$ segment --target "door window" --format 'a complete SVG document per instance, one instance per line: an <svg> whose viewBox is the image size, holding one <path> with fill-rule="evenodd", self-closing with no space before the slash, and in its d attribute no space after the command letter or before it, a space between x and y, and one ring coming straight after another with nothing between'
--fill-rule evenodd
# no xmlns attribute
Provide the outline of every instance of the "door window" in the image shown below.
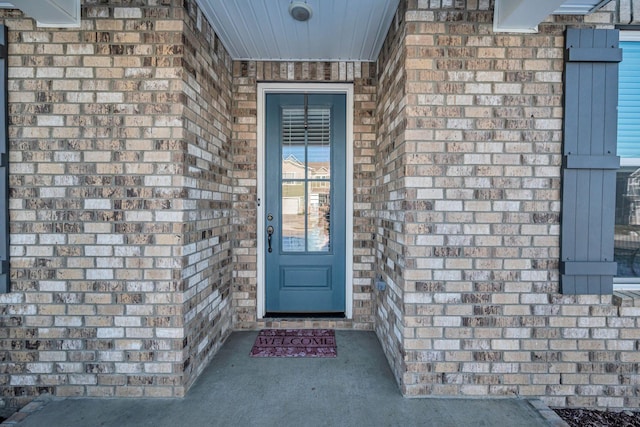
<svg viewBox="0 0 640 427"><path fill-rule="evenodd" d="M328 252L330 248L330 231L331 125L331 108L313 106L311 107L292 107L282 109L282 217L282 247L284 252Z"/></svg>

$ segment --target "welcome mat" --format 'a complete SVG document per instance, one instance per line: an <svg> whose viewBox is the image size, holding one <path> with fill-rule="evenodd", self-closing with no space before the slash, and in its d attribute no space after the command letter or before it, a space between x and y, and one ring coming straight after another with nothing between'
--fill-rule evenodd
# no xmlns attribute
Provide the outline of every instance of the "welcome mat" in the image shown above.
<svg viewBox="0 0 640 427"><path fill-rule="evenodd" d="M287 329L283 330L275 329L264 329L259 332L250 354L251 357L337 357L335 334L334 330L322 329Z"/></svg>

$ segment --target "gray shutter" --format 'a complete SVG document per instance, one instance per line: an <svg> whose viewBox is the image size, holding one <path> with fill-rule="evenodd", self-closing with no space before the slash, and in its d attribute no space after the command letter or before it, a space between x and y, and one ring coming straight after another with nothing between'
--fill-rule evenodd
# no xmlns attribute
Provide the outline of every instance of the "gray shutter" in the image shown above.
<svg viewBox="0 0 640 427"><path fill-rule="evenodd" d="M8 78L7 43L7 27L0 24L0 133L0 239L0 292L7 293L10 289L9 258L9 218L8 207L9 203L8 142L8 88L7 82Z"/></svg>
<svg viewBox="0 0 640 427"><path fill-rule="evenodd" d="M619 167L619 159L616 155L617 102L618 98L618 64L622 59L622 50L618 48L619 30L579 29L568 29L566 35L564 134L563 155L561 255L561 289L563 294L611 294L613 286L613 277L618 269L613 257L616 171Z"/></svg>

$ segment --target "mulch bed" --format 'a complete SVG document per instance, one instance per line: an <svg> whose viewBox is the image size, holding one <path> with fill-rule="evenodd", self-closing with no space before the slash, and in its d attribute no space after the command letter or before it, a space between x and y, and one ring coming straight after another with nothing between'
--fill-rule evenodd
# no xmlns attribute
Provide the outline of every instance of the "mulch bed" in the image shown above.
<svg viewBox="0 0 640 427"><path fill-rule="evenodd" d="M640 427L640 412L624 411L605 411L581 409L576 409L554 408L553 410L566 422L572 427Z"/></svg>

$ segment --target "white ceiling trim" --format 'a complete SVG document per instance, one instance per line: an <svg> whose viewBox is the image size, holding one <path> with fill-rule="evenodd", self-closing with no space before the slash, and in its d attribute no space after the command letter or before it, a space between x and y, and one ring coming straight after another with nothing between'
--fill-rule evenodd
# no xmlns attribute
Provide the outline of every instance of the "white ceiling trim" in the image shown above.
<svg viewBox="0 0 640 427"><path fill-rule="evenodd" d="M495 32L505 32L534 33L538 32L538 24L543 21L563 4L567 0L549 0L545 1L535 0L496 0L495 3L493 28Z"/></svg>
<svg viewBox="0 0 640 427"><path fill-rule="evenodd" d="M496 0L494 12L494 32L501 32L534 33L538 32L538 24L545 20L549 15L559 14L585 15L595 11L612 0Z"/></svg>
<svg viewBox="0 0 640 427"><path fill-rule="evenodd" d="M80 27L81 23L81 9L80 0L15 0L10 2L0 2L0 8L14 8L19 9L28 16L34 19L39 27L74 28Z"/></svg>
<svg viewBox="0 0 640 427"><path fill-rule="evenodd" d="M557 14L562 14L583 15L591 13L599 9L611 1L612 0L566 0L561 7L557 9L554 13Z"/></svg>

